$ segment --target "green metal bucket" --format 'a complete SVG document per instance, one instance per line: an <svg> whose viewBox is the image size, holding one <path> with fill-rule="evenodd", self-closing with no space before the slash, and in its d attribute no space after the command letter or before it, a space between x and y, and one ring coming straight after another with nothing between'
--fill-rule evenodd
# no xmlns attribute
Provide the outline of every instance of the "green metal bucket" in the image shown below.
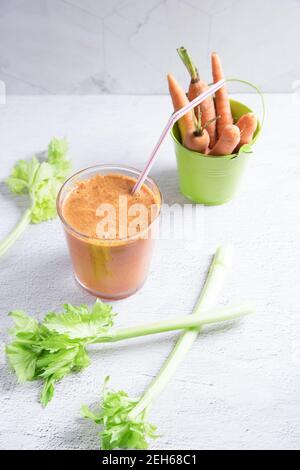
<svg viewBox="0 0 300 470"><path fill-rule="evenodd" d="M179 179L180 190L182 194L194 202L206 205L221 205L233 199L240 185L245 170L251 154L251 147L258 137L261 131L262 126L259 121L257 128L251 143L241 148L238 154L219 157L205 155L186 149L181 142L179 129L176 122L171 131L171 135L174 141ZM252 110L242 103L231 99L230 101L232 114L235 120Z"/></svg>

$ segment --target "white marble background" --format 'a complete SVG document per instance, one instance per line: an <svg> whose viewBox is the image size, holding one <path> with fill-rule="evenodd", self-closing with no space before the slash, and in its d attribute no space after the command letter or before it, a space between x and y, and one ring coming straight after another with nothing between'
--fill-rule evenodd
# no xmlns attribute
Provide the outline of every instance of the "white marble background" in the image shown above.
<svg viewBox="0 0 300 470"><path fill-rule="evenodd" d="M185 83L187 76L177 56L176 47L184 44L195 57L201 74L209 80L209 53L216 49L222 56L227 76L246 78L258 84L267 92L291 92L299 85L300 73L300 55L297 50L300 43L300 0L64 0L0 0L0 78L5 84L8 93L23 94L86 94L101 93L124 94L161 94L167 91L165 76L169 70Z"/></svg>

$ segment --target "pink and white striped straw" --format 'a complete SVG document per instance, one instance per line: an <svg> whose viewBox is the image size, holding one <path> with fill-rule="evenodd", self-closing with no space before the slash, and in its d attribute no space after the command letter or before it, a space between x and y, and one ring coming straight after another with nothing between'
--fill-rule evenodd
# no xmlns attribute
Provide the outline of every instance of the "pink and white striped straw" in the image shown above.
<svg viewBox="0 0 300 470"><path fill-rule="evenodd" d="M132 190L132 195L140 189L148 175L154 163L159 149L165 138L170 130L177 121L184 115L202 102L207 98L212 95L224 85L227 80L223 79L212 85L208 90L207 90L201 94L178 111L173 113L169 119L160 136L153 150L145 167L141 173L137 181Z"/></svg>

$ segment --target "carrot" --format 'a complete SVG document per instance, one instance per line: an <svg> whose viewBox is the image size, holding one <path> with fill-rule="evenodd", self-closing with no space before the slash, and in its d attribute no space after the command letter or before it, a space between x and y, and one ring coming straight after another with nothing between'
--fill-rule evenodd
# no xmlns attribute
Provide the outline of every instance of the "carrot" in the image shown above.
<svg viewBox="0 0 300 470"><path fill-rule="evenodd" d="M226 125L233 124L233 120L231 112L230 103L228 96L228 92L225 84L221 89L216 92L215 96L215 100L216 114L220 116L220 118L217 123L217 131L218 137L220 137ZM219 55L215 52L211 55L212 67L212 71L213 79L214 83L215 83L224 78L222 66Z"/></svg>
<svg viewBox="0 0 300 470"><path fill-rule="evenodd" d="M196 116L194 115L194 130L189 130L184 140L184 146L189 149L203 154L207 153L210 141L209 135L207 129L203 128L201 122L201 118L197 120ZM201 113L199 109L199 114ZM199 107L198 105L197 111Z"/></svg>
<svg viewBox="0 0 300 470"><path fill-rule="evenodd" d="M183 47L179 47L177 51L183 63L186 67L189 73L191 78L189 86L188 95L189 100L191 101L209 88L206 82L202 80L199 76L198 71L186 49ZM204 127L206 123L210 122L211 123L207 126L207 130L210 138L210 145L213 146L216 141L216 123L214 118L216 117L214 102L213 97L208 97L205 101L200 104L202 126ZM196 109L195 111L196 117L199 117Z"/></svg>
<svg viewBox="0 0 300 470"><path fill-rule="evenodd" d="M189 131L186 136L184 142L184 146L188 149L198 152L202 154L206 154L208 150L209 144L209 136L208 132L205 128L202 133L202 135L195 135L195 130L194 132Z"/></svg>
<svg viewBox="0 0 300 470"><path fill-rule="evenodd" d="M216 117L211 120L206 122L206 124L202 127L200 106L199 104L195 110L199 112L198 113L199 118L197 119L195 115L193 115L194 123L195 128L193 132L190 131L188 132L184 141L184 146L189 149L203 154L207 154L209 150L210 140L209 134L207 130L211 123L216 121L219 117Z"/></svg>
<svg viewBox="0 0 300 470"><path fill-rule="evenodd" d="M232 154L232 153L239 143L240 139L240 132L239 128L235 125L228 124L224 127L222 132L217 142L213 148L209 152L210 155L217 156L221 156L228 155Z"/></svg>
<svg viewBox="0 0 300 470"><path fill-rule="evenodd" d="M174 111L177 111L186 105L189 101L184 91L179 84L175 78L172 74L168 74L167 76L170 94L172 99ZM190 111L181 118L178 123L181 136L183 143L188 131L194 130L193 113L194 112Z"/></svg>
<svg viewBox="0 0 300 470"><path fill-rule="evenodd" d="M253 112L252 114L251 112L245 114L240 117L236 124L239 127L241 136L240 141L236 149L236 151L238 151L242 145L248 144L252 141L253 137L253 135L257 127L257 119Z"/></svg>

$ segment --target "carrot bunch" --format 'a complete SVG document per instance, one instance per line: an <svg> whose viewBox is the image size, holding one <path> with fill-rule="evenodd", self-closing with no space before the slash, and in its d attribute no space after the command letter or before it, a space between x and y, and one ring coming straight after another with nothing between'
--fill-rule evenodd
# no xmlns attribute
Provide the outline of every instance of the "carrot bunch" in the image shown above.
<svg viewBox="0 0 300 470"><path fill-rule="evenodd" d="M179 128L183 145L189 149L204 154L215 156L223 156L238 152L242 145L248 144L252 141L254 133L257 127L257 117L252 113L247 113L239 118L235 123L232 115L226 84L221 89L216 92L215 97L209 97L204 101L195 109L184 115L179 121ZM177 50L180 57L187 69L190 76L190 82L187 94L183 89L172 74L167 74L169 89L175 112L183 107L190 101L208 89L208 85L199 75L198 71L186 49L182 47ZM214 52L211 57L211 61L213 81L215 83L224 78L223 70L220 58L218 54Z"/></svg>

